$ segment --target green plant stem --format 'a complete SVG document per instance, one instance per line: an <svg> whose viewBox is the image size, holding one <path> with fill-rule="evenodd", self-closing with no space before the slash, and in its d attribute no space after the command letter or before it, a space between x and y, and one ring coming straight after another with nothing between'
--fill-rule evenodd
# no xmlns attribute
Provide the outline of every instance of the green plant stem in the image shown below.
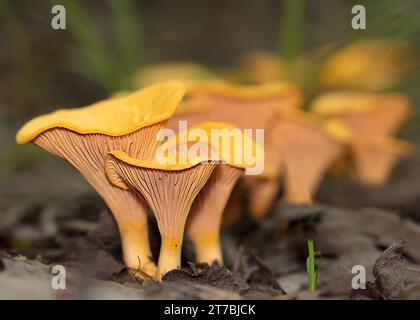
<svg viewBox="0 0 420 320"><path fill-rule="evenodd" d="M315 257L314 242L312 239L308 239L307 241L309 256L308 255L309 263L309 267L307 263L309 288L312 291L316 290L316 284L315 265Z"/></svg>
<svg viewBox="0 0 420 320"><path fill-rule="evenodd" d="M115 38L116 44L127 75L127 79L130 79L130 75L134 73L144 62L144 56L142 42L142 37L140 23L140 18L137 13L134 0L108 0L110 7L113 19Z"/></svg>
<svg viewBox="0 0 420 320"><path fill-rule="evenodd" d="M304 22L305 0L283 0L282 3L281 26L278 50L281 58L288 62L292 61L295 58L301 53L304 27Z"/></svg>

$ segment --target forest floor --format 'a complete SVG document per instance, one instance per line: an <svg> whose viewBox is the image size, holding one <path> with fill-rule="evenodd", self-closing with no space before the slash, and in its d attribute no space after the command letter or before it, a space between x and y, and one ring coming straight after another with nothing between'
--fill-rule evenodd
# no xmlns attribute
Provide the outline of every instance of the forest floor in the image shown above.
<svg viewBox="0 0 420 320"><path fill-rule="evenodd" d="M293 207L277 202L266 219L259 221L245 218L232 227L223 231L222 235L225 266L195 265L191 244L186 239L183 252L183 269L170 272L161 284L151 281L139 282L130 275L122 263L118 233L114 221L103 203L78 175L55 159L50 158L20 169L8 176L0 185L0 298L81 299L308 299L407 299L420 298L420 190L420 163L415 155L401 164L388 185L380 188L369 188L354 184L335 183L328 179L322 186L317 196L317 204L304 207ZM323 255L316 292L309 292L306 265L308 236L313 239L316 247ZM66 270L66 290L54 290L51 285L53 265L63 265ZM358 265L366 269L367 290L352 290L353 267ZM157 255L160 243L156 223L151 219L150 225L152 249Z"/></svg>

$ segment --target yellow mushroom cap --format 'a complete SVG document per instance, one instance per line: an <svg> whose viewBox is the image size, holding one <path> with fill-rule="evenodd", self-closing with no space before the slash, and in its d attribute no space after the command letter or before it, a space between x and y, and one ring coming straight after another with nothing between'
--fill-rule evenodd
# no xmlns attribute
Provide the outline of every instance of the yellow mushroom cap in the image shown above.
<svg viewBox="0 0 420 320"><path fill-rule="evenodd" d="M413 151L412 146L408 142L401 140L393 138L384 138L382 139L355 143L356 145L363 144L370 146L374 146L378 149L388 153L397 155L399 156L403 156L408 154Z"/></svg>
<svg viewBox="0 0 420 320"><path fill-rule="evenodd" d="M278 81L285 78L286 76L284 63L275 55L273 53L262 50L254 50L245 53L240 57L239 62L239 68L246 80L252 83L267 83L271 82Z"/></svg>
<svg viewBox="0 0 420 320"><path fill-rule="evenodd" d="M49 114L37 117L26 123L17 133L16 140L18 144L23 144L32 140L45 131L54 128L59 127L71 130L81 134L102 134L110 136L119 136L128 134L147 126L166 120L172 116L183 97L186 91L186 87L182 82L176 81L167 81L148 87L144 89L122 97L105 100L83 108L66 109L58 110Z"/></svg>
<svg viewBox="0 0 420 320"><path fill-rule="evenodd" d="M366 39L351 43L336 51L329 57L324 62L320 67L319 78L320 85L327 87L346 88L357 88L367 90L383 90L394 86L399 83L403 75L408 71L414 60L414 51L411 45L401 42L393 42L380 39Z"/></svg>
<svg viewBox="0 0 420 320"><path fill-rule="evenodd" d="M167 140L161 147L168 150L183 143L194 143L201 142L210 145L212 154L210 158L214 161L222 161L234 167L245 169L252 167L259 163L263 163L264 154L264 150L249 136L237 127L227 123L221 122L206 122L194 126L180 133L174 137ZM234 143L240 143L239 148ZM251 153L246 155L247 151Z"/></svg>
<svg viewBox="0 0 420 320"><path fill-rule="evenodd" d="M338 91L336 92L328 93L321 95L314 100L310 108L314 112L323 116L334 116L352 114L357 114L374 110L380 111L384 106L397 104L410 108L410 100L404 95L399 93L373 94L360 92L344 91Z"/></svg>

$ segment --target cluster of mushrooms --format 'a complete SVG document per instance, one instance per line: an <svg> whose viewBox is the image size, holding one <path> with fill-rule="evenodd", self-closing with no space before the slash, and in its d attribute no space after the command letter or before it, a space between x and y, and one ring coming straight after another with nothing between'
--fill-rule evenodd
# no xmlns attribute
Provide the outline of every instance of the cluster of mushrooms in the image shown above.
<svg viewBox="0 0 420 320"><path fill-rule="evenodd" d="M220 234L222 219L229 214L228 201L236 201L240 212L249 212L252 217L259 219L266 217L282 189L284 201L292 205L310 204L323 177L329 169L340 174L344 171L350 171L363 183L380 184L385 182L397 160L409 150L407 143L392 137L409 115L411 104L407 97L399 93L384 93L337 91L322 93L313 99L307 110L303 111L303 95L296 85L283 81L272 81L272 68L259 68L258 83L250 85L236 84L212 77L198 66L185 64L146 69L136 78L140 90L130 93L120 93L108 99L83 108L61 110L35 118L24 125L17 134L16 140L20 144L31 142L67 162L83 175L104 200L115 218L120 234L124 260L127 267L137 278L160 280L169 271L180 267L184 231L194 245L197 263L223 263ZM263 151L262 159L264 168L259 175L245 175L246 169L256 163L232 162L227 154L235 150L235 146L223 146L206 142L206 152L187 157L180 149L190 151L202 140L187 133L196 128L210 134L213 129L239 132L243 145L248 144L255 155ZM149 242L147 223L149 208L156 218L161 236L161 247L157 266L153 260ZM262 143L243 133L245 129L264 130L264 139ZM178 132L176 137L163 141L159 137L161 130L166 128ZM167 164L156 160L157 149L169 150ZM246 195L246 210L242 197L234 197L235 186L244 188ZM179 131L181 120L189 125L185 131ZM161 78L178 78L165 81Z"/></svg>

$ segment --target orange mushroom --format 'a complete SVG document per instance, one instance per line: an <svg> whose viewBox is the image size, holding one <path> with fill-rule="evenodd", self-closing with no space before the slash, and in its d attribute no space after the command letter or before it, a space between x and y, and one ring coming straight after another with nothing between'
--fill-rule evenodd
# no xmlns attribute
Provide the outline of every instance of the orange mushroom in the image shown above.
<svg viewBox="0 0 420 320"><path fill-rule="evenodd" d="M270 83L286 79L286 67L282 61L277 57L273 54L269 52L261 50L255 50L253 51L247 52L240 57L239 66L241 73L242 71L243 76L248 82L258 84L266 83Z"/></svg>
<svg viewBox="0 0 420 320"><path fill-rule="evenodd" d="M189 126L204 121L221 121L230 123L242 129L264 129L264 147L266 151L264 159L264 173L259 177L250 176L244 177L247 182L252 215L259 218L266 214L272 203L268 201L276 195L279 189L278 181L281 174L281 162L280 155L274 148L276 147L271 136L276 116L278 110L285 108L299 108L303 100L300 91L293 85L286 83L274 83L261 85L245 86L233 85L221 82L212 83L196 83L191 85L188 91L188 99L190 106L188 113L180 114L170 121L170 127L175 128L178 120L187 120ZM261 193L260 186L266 179L260 179L267 176L271 181L264 187L269 191ZM259 200L262 195L266 196L268 202ZM197 112L191 112L196 108Z"/></svg>
<svg viewBox="0 0 420 320"><path fill-rule="evenodd" d="M110 184L105 174L104 167L104 160L110 150L123 150L132 156L150 160L153 157L158 144L155 136L175 110L185 93L185 86L179 82L171 81L155 85L129 95L99 102L87 107L74 109L61 110L35 118L24 125L17 134L17 144L32 142L54 155L66 161L81 173L106 202L115 217L120 233L123 250L124 260L128 268L134 271L138 270L150 276L155 274L156 267L151 258L151 253L148 239L146 205L134 192L117 188Z"/></svg>
<svg viewBox="0 0 420 320"><path fill-rule="evenodd" d="M171 129L177 132L185 129L181 125L181 121L186 122L186 127L191 127L204 122L209 121L208 117L209 111L209 107L199 104L194 101L188 100L182 102L177 110L173 116L168 120L167 128Z"/></svg>
<svg viewBox="0 0 420 320"><path fill-rule="evenodd" d="M204 82L191 85L188 90L188 99L203 107L208 107L207 117L208 121L221 121L230 123L242 129L269 129L272 124L273 116L279 108L300 108L302 101L302 97L300 92L295 86L285 83L274 83L261 85L247 86L232 85L222 82Z"/></svg>
<svg viewBox="0 0 420 320"><path fill-rule="evenodd" d="M206 133L205 137L211 137L211 144L219 153L217 157L224 162L219 164L205 186L200 193L192 206L190 215L188 219L186 231L194 245L198 262L204 262L210 264L215 261L223 263L220 239L220 231L222 218L225 207L232 191L239 177L243 175L246 169L257 166L258 161L263 162L263 153L249 137L238 128L228 124L219 122L210 122L201 124L179 134L178 141L191 143L199 141L204 134L199 134L198 129Z"/></svg>
<svg viewBox="0 0 420 320"><path fill-rule="evenodd" d="M169 271L181 267L181 253L185 223L194 199L208 180L215 167L214 163L210 162L211 154L194 157L182 155L178 152L174 154L169 153L164 162L157 157L152 160L147 161L130 157L122 151L113 151L107 156L105 167L106 174L111 182L116 186L125 190L133 189L145 199L156 217L161 237L161 246L158 264L158 269L155 276L158 281Z"/></svg>
<svg viewBox="0 0 420 320"><path fill-rule="evenodd" d="M316 117L307 113L294 111L295 112L283 112L279 113L279 119L274 130L274 134L277 138L279 149L282 155L285 170L284 181L284 197L287 202L295 204L311 203L315 191L323 175L333 162L344 150L351 137L350 131L342 124L337 121L322 121Z"/></svg>
<svg viewBox="0 0 420 320"><path fill-rule="evenodd" d="M245 184L247 188L248 192L248 206L249 212L252 217L256 219L261 219L265 217L270 211L274 203L277 196L280 191L281 183L280 177L268 177L263 175L261 176L248 176L244 177Z"/></svg>
<svg viewBox="0 0 420 320"><path fill-rule="evenodd" d="M378 39L370 39L353 42L346 46L331 54L319 68L319 83L324 87L339 89L340 88L368 90L382 90L390 88L398 84L405 73L407 72L414 57L412 48L406 43L394 42Z"/></svg>
<svg viewBox="0 0 420 320"><path fill-rule="evenodd" d="M315 113L327 118L341 120L351 131L355 139L375 139L390 136L395 133L409 116L411 108L411 102L405 95L397 93L375 94L348 92L334 92L321 95L314 100L310 109Z"/></svg>
<svg viewBox="0 0 420 320"><path fill-rule="evenodd" d="M352 146L353 161L356 168L357 178L365 184L379 185L386 182L395 164L402 156L407 155L410 150L409 145L405 142L399 140L389 139L385 139L374 141L355 142Z"/></svg>
<svg viewBox="0 0 420 320"><path fill-rule="evenodd" d="M315 99L312 105L311 109L318 114L331 119L337 119L343 122L351 130L353 137L351 144L350 154L355 170L356 177L361 181L370 184L374 183L385 182L392 168L399 156L398 147L396 150L394 145L401 145L401 143L393 143L389 142L390 137L397 132L403 123L408 117L412 108L410 100L405 95L397 93L379 94L373 94L346 92L336 92L322 95ZM378 161L377 166L372 162L375 167L370 174L365 172L367 165L363 159L373 159L373 154ZM383 156L379 160L379 154ZM347 164L347 171L350 167ZM343 169L341 166L341 173Z"/></svg>

